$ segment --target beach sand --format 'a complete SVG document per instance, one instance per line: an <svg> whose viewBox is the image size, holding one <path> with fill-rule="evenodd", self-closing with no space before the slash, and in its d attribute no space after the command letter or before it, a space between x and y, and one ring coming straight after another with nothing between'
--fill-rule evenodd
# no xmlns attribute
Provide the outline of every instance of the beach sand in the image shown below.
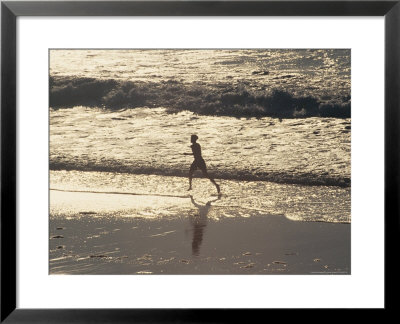
<svg viewBox="0 0 400 324"><path fill-rule="evenodd" d="M284 216L258 212L253 215L242 212L240 206L213 206L219 197L211 197L202 201L187 196L177 197L73 192L50 190L51 207L49 229L49 274L350 274L350 224L295 221L289 219Z"/></svg>

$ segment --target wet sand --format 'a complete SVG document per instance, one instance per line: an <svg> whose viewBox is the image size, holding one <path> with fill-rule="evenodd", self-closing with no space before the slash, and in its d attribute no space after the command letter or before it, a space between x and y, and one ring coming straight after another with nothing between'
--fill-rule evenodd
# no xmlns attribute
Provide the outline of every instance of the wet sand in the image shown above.
<svg viewBox="0 0 400 324"><path fill-rule="evenodd" d="M242 217L240 207L220 207L196 201L189 198L130 196L129 203L137 209L132 213L126 213L130 206L122 204L115 196L124 199L123 195L113 195L58 192L51 191L51 211L49 229L50 241L49 274L260 274L350 274L350 224L339 224L319 222L305 222L288 220L284 215L255 214L249 217ZM146 208L154 207L155 201L161 206L164 213L156 217L146 217ZM122 217L115 206L110 206L112 213L101 204L109 206L107 199L120 205L124 212ZM225 217L226 213L237 217Z"/></svg>

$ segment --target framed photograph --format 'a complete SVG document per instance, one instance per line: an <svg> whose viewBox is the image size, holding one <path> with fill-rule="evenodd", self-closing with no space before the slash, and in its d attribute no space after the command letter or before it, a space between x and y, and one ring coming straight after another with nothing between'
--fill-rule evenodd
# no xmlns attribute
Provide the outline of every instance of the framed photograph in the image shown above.
<svg viewBox="0 0 400 324"><path fill-rule="evenodd" d="M388 296L398 280L393 273L390 254L398 231L398 144L400 4L396 1L128 1L124 2L6 1L1 3L2 52L1 147L2 152L1 271L1 320L7 322L57 322L206 321L227 322L247 313L276 308L391 308L393 302ZM367 280L369 295L364 292Z"/></svg>

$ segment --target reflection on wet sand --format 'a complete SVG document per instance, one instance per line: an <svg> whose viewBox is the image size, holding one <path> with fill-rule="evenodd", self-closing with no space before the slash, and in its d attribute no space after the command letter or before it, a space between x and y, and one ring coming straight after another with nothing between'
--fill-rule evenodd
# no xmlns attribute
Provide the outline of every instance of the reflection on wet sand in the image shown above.
<svg viewBox="0 0 400 324"><path fill-rule="evenodd" d="M193 228L192 252L192 255L197 256L199 255L200 248L203 238L203 232L207 224L207 216L211 208L211 203L217 201L222 197L220 195L216 198L208 201L205 205L203 205L196 203L192 195L190 195L191 203L198 209L199 213L193 217L193 216L190 217L190 221Z"/></svg>

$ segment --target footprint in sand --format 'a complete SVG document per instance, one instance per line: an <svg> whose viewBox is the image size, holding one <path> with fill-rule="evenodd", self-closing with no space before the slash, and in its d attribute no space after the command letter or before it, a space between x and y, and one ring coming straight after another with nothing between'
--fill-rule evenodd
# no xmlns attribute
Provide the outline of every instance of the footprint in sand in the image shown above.
<svg viewBox="0 0 400 324"><path fill-rule="evenodd" d="M247 263L242 261L240 262L233 263L236 265L242 265Z"/></svg>
<svg viewBox="0 0 400 324"><path fill-rule="evenodd" d="M63 237L65 236L59 235L54 235L56 236L52 236L51 239L65 238Z"/></svg>

